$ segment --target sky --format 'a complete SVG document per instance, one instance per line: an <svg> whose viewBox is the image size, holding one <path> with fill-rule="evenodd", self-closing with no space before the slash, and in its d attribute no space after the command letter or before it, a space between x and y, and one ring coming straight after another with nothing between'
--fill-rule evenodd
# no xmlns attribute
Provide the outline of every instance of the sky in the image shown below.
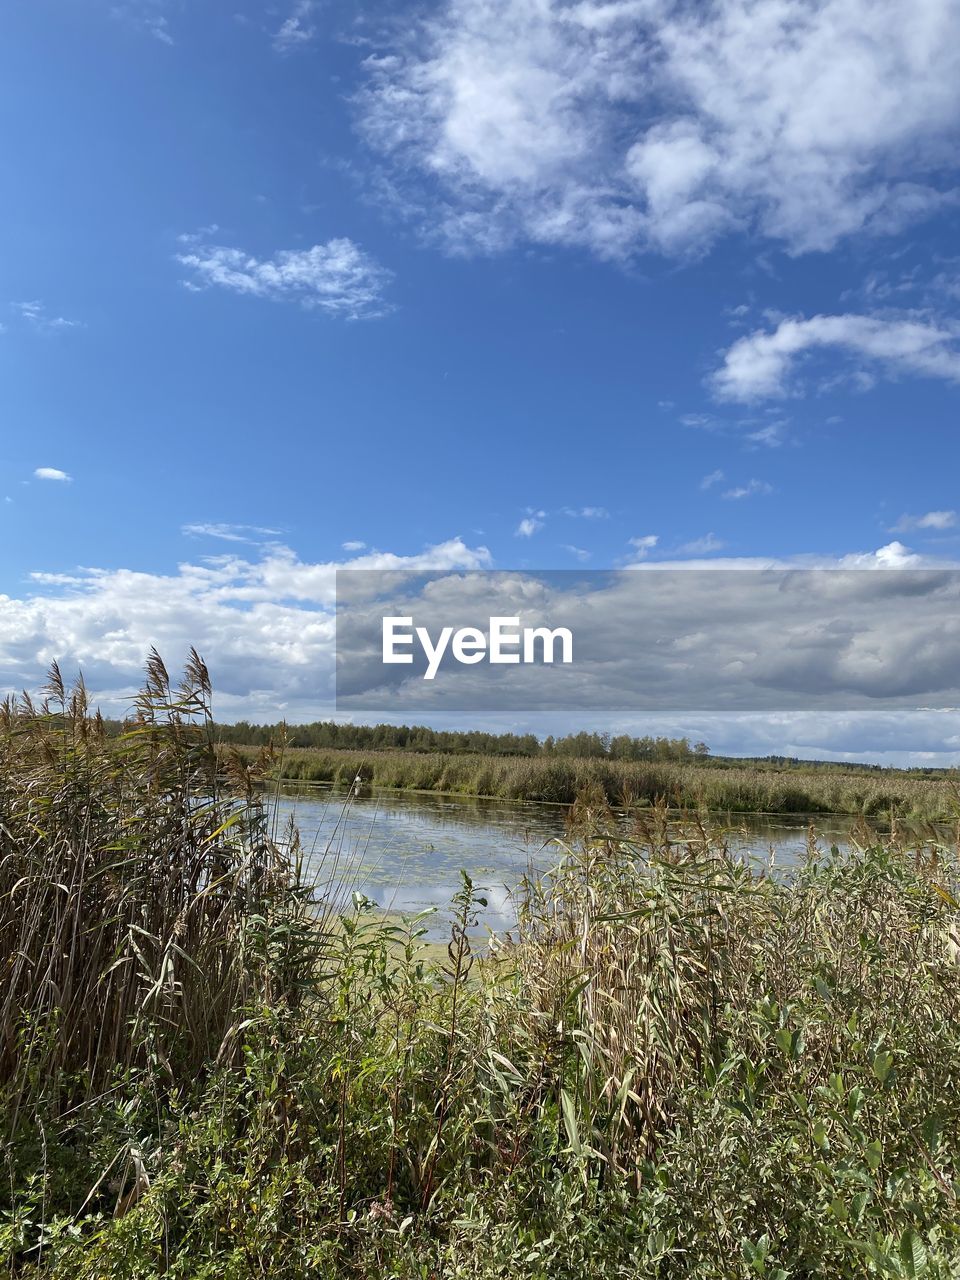
<svg viewBox="0 0 960 1280"><path fill-rule="evenodd" d="M697 563L899 568L960 563L958 510L960 10L955 0L872 0L456 0L420 5L238 0L37 0L5 8L0 53L0 104L5 116L0 231L0 690L36 689L51 659L83 675L106 711L125 706L151 644L176 668L191 643L209 660L222 718L309 719L330 712L334 568L539 569ZM809 743L777 727L779 746L863 756L872 748L862 733ZM900 747L956 757L960 736L936 729Z"/></svg>

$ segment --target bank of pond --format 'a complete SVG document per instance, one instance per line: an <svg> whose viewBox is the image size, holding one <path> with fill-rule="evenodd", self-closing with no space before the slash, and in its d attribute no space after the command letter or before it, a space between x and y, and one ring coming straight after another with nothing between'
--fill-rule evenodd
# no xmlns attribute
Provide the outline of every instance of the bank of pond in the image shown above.
<svg viewBox="0 0 960 1280"><path fill-rule="evenodd" d="M737 813L865 815L948 821L960 815L957 781L950 772L931 777L912 771L851 769L749 764L718 766L714 763L618 761L590 758L551 757L527 758L389 751L289 748L262 758L268 775L287 781L350 785L358 776L367 785L398 790L424 791L523 801L570 804L586 789L600 788L611 805L652 804L663 799L673 808ZM223 755L238 751L252 761L259 753L255 748L223 748Z"/></svg>

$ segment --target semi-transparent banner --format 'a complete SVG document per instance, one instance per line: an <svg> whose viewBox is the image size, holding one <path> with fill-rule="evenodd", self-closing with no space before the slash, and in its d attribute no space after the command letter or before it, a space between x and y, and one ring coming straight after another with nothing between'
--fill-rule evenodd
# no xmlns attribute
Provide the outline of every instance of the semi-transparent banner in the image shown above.
<svg viewBox="0 0 960 1280"><path fill-rule="evenodd" d="M651 569L614 571L444 571L342 570L337 572L336 708L411 717L446 711L731 711L955 709L960 705L960 572L919 570L695 570Z"/></svg>

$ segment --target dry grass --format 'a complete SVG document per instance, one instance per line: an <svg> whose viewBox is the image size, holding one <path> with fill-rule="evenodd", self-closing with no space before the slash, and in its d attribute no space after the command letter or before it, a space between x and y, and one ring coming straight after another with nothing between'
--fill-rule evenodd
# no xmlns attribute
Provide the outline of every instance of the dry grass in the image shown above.
<svg viewBox="0 0 960 1280"><path fill-rule="evenodd" d="M638 810L632 830L613 820L602 787L582 794L552 873L519 886L517 930L480 963L474 926L483 893L464 876L445 952L427 945L422 921L373 918L365 901L331 903L314 919L248 767L231 762L237 801L224 794L211 741L208 676L196 656L177 690L154 656L135 726L114 745L54 672L47 707L7 706L0 724L0 931L3 1137L0 1261L7 1275L95 1280L342 1277L616 1280L862 1280L866 1275L953 1280L960 1272L960 986L950 940L960 929L958 850L932 834L913 845L872 837L846 852L816 847L789 882L742 864L700 817L678 820L663 801Z"/></svg>
<svg viewBox="0 0 960 1280"><path fill-rule="evenodd" d="M600 787L611 804L653 804L662 797L677 808L710 812L837 814L887 817L891 814L916 820L955 820L960 810L956 778L928 778L905 772L789 767L629 761L566 757L525 758L390 751L365 752L333 749L285 748L273 765L276 775L288 780L349 785L359 772L368 781L382 787L570 804L586 789Z"/></svg>
<svg viewBox="0 0 960 1280"><path fill-rule="evenodd" d="M174 689L158 655L152 655L135 722L120 740L106 741L97 717L89 718L82 684L69 693L54 667L44 705L7 702L0 714L0 1084L10 1091L13 1120L21 1101L38 1090L56 1099L64 1081L70 1080L69 1102L79 1089L94 1093L121 1070L149 1061L170 1082L183 1079L228 1051L241 1009L278 977L258 952L254 920L267 920L279 903L288 908L292 872L286 858L269 838L262 806L230 800L223 793L209 729L209 676L195 653L179 688Z"/></svg>

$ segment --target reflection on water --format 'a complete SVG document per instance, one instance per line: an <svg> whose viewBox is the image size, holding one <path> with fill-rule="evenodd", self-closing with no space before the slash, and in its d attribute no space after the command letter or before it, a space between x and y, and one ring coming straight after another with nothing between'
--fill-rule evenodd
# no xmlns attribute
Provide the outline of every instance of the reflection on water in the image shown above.
<svg viewBox="0 0 960 1280"><path fill-rule="evenodd" d="M559 856L553 841L564 834L565 806L364 789L347 803L347 791L313 786L298 793L291 791L279 800L281 821L292 815L300 831L308 878L319 894L335 886L360 892L383 909L411 913L430 907L440 908L431 933L436 937L445 932L443 912L460 883L460 869L467 871L489 900L482 923L499 932L514 924L510 892L528 868L548 869ZM731 849L742 856L772 860L783 868L797 863L806 849L810 818L716 814L712 821L725 832ZM826 816L815 821L819 844L844 843L857 820Z"/></svg>

